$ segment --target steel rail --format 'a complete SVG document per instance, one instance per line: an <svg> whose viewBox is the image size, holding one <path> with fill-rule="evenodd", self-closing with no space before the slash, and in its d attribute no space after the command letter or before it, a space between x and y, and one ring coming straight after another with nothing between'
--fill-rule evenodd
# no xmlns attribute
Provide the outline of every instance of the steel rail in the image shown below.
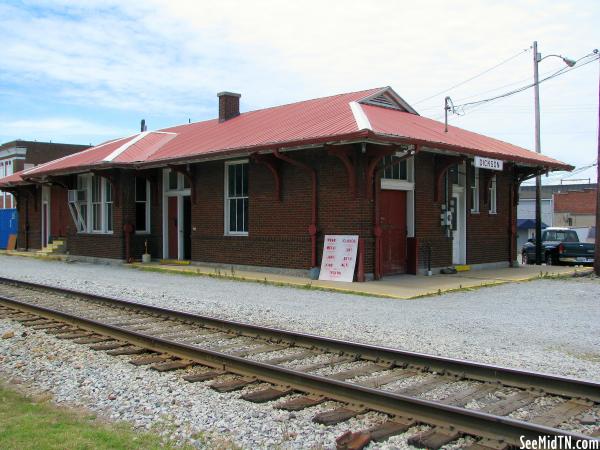
<svg viewBox="0 0 600 450"><path fill-rule="evenodd" d="M301 392L347 403L357 408L373 410L401 417L409 417L417 421L436 426L449 427L463 433L480 437L505 441L512 445L518 445L521 439L535 439L540 436L567 436L576 441L594 441L593 437L499 416L371 388L296 371L286 368L249 360L239 357L133 331L50 308L34 305L0 295L0 304L83 328L88 330L107 335L156 352L166 353L196 362L203 365L282 386L288 387Z"/></svg>
<svg viewBox="0 0 600 450"><path fill-rule="evenodd" d="M484 382L498 382L507 386L537 390L545 393L600 402L600 384L592 381L570 378L530 371L407 351L341 340L308 334L254 325L175 310L74 290L0 277L0 283L52 291L65 295L72 295L117 306L133 308L155 314L162 314L188 321L199 322L208 327L224 328L243 336L258 337L275 341L284 341L299 347L316 348L335 353L344 353L354 355L362 359L385 363L391 363L400 367L416 366L428 370Z"/></svg>

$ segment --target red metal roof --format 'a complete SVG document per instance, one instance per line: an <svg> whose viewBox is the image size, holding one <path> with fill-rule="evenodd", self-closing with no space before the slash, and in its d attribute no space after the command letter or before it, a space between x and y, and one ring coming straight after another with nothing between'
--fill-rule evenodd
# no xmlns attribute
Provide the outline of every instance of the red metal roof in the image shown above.
<svg viewBox="0 0 600 450"><path fill-rule="evenodd" d="M0 186L8 187L11 186L17 185L23 183L24 181L21 176L21 174L25 171L18 171L8 176L1 178L0 179Z"/></svg>
<svg viewBox="0 0 600 450"><path fill-rule="evenodd" d="M503 141L492 138L473 132L449 125L448 132L444 131L445 127L443 123L421 116L400 111L368 105L362 105L363 110L368 118L374 133L406 138L410 140L419 141L428 146L433 147L439 146L459 149L461 152L480 156L520 162L534 164L539 164L551 166L568 166L562 162Z"/></svg>
<svg viewBox="0 0 600 450"><path fill-rule="evenodd" d="M199 160L206 156L218 154L239 154L264 149L296 146L344 140L366 138L382 141L398 140L419 143L430 147L451 149L461 153L484 156L559 169L570 168L566 164L507 143L455 127L449 127L449 133L444 133L443 124L406 111L406 105L400 101L397 109L369 104L370 99L383 93L392 93L391 97L401 99L389 88L378 88L310 100L245 113L221 123L217 119L177 126L154 132L146 132L108 142L79 153L24 171L24 177L36 177L54 173L80 172L95 168L132 165L136 166L165 164L169 162ZM364 104L354 106L354 111L350 104L364 100Z"/></svg>

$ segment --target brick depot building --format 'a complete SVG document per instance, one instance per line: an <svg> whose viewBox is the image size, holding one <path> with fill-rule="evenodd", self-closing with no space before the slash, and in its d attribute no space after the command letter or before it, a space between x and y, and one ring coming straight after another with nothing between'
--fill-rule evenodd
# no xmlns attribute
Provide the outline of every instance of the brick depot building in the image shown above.
<svg viewBox="0 0 600 450"><path fill-rule="evenodd" d="M219 118L119 138L0 180L0 188L15 194L21 216L28 215L29 229L21 225L17 245L40 249L55 232L52 221L43 218L45 207L52 210L56 191L62 194L70 215L66 235L68 253L97 258L140 259L146 242L152 257L231 265L307 270L320 265L324 235L359 235L357 279L400 273L417 273L463 263L476 267L509 266L516 260L516 208L519 183L539 173L572 168L566 164L507 143L451 126L444 132L444 124L422 117L389 87L321 98L239 114L239 94L219 93Z"/></svg>

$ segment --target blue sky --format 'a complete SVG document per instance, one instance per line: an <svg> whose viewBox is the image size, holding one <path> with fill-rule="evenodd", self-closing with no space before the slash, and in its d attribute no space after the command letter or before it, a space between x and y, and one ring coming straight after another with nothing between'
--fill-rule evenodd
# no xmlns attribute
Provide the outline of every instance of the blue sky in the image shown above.
<svg viewBox="0 0 600 450"><path fill-rule="evenodd" d="M77 1L1 1L0 14L6 26L0 46L0 143L18 138L87 144L137 132L141 117L147 120L149 129L213 118L217 112L217 92L224 90L242 92L242 110L250 110L315 97L385 85L390 85L423 115L437 119L443 117L443 98L449 94L456 104L489 97L529 83L532 76L531 41L538 40L542 55L558 53L577 59L600 47L600 2L588 1L457 1L425 0L415 5L396 1L315 1L283 2L274 0L201 2L149 0L137 2L83 0ZM541 85L542 123L542 152L579 167L595 162L598 130L598 87L599 67L597 61ZM533 149L533 93L532 89L450 118L452 124ZM560 58L549 58L540 64L540 73L551 73L563 67ZM459 87L446 92L451 87L515 55L509 62ZM570 178L596 177L594 167Z"/></svg>

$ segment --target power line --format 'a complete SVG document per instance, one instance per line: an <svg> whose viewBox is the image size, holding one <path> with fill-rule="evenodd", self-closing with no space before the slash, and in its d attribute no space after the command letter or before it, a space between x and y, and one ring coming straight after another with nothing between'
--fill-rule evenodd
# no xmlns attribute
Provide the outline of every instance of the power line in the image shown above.
<svg viewBox="0 0 600 450"><path fill-rule="evenodd" d="M429 97L425 98L413 103L415 105L431 99L435 97L465 84L497 68L504 64L509 62L524 53L529 51L531 49L527 48L514 55L509 58L478 74L451 87L437 93Z"/></svg>
<svg viewBox="0 0 600 450"><path fill-rule="evenodd" d="M473 109L477 106L514 95L535 86L535 82L496 96L489 98L476 101L470 102L455 106L456 109L460 109L464 115L465 112L465 107L469 107ZM593 55L593 58L586 62L572 67L565 67L538 81L538 84L580 68L599 59L598 55L592 52L576 61L578 62Z"/></svg>

